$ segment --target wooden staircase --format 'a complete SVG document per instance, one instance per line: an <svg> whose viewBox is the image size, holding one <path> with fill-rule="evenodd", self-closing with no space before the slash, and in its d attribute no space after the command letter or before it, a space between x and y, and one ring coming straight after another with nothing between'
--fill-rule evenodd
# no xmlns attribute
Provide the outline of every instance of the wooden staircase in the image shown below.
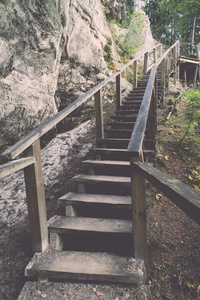
<svg viewBox="0 0 200 300"><path fill-rule="evenodd" d="M147 278L144 261L140 259L133 259L132 203L131 198L130 157L127 148L145 90L146 84L148 80L148 74L138 83L138 87L131 90L127 97L123 100L121 108L115 112L105 129L105 137L97 139L96 146L93 150L93 159L87 160L83 162L86 169L86 174L80 174L71 179L77 183L77 193L68 193L59 199L59 204L65 207L65 215L52 217L48 222L48 229L50 237L50 248L40 253L36 253L26 268L25 273L27 277L59 279L70 279L93 281L131 283L139 285L143 285L147 283ZM144 141L144 149L143 153L146 158L154 155L154 149L155 141L148 139L148 132L146 132L146 137ZM162 88L159 88L159 97L162 97Z"/></svg>

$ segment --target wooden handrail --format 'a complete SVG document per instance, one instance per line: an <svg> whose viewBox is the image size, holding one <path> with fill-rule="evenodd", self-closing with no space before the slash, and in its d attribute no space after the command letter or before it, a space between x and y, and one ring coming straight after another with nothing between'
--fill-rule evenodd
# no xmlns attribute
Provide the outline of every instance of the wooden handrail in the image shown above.
<svg viewBox="0 0 200 300"><path fill-rule="evenodd" d="M192 219L200 225L200 192L190 186L155 168L145 163L132 163L132 168L135 170L146 179L154 186L158 189L165 195L175 204L181 209Z"/></svg>
<svg viewBox="0 0 200 300"><path fill-rule="evenodd" d="M118 76L128 67L143 56L143 54L139 55L120 68L117 72L113 74L97 85L92 89L62 110L54 116L42 124L40 125L34 130L26 136L2 153L1 158L1 160L6 162L14 159L30 146L45 134L76 109L83 104L90 98L94 95L101 89L105 86L112 80ZM149 50L149 51L153 51L154 48L158 48L161 47L161 43L155 47Z"/></svg>
<svg viewBox="0 0 200 300"><path fill-rule="evenodd" d="M134 76L137 76L137 61L144 55L141 55L134 58L115 73L100 83L92 89L65 108L57 114L42 124L18 142L5 151L3 153L0 157L0 161L4 163L0 169L0 175L5 176L20 169L24 169L24 173L26 190L27 201L32 247L33 251L38 252L45 250L48 246L48 234L47 225L46 208L41 158L40 138L71 113L77 108L86 102L90 98L95 95L96 133L97 138L103 138L104 134L103 121L102 96L102 88L107 85L107 83L116 78L116 106L120 108L121 104L121 73L132 64L135 64L134 68L135 72ZM5 164L6 162L14 159L22 153L26 158ZM135 77L132 84L137 85L137 80ZM159 47L162 45L157 45L153 51Z"/></svg>
<svg viewBox="0 0 200 300"><path fill-rule="evenodd" d="M145 133L148 118L150 105L151 104L152 96L154 88L154 84L158 67L163 60L170 52L170 51L178 45L179 41L178 41L172 45L157 61L153 66L151 70L150 76L148 82L144 95L140 108L136 121L131 137L127 150L132 153L134 157L139 157L141 156L143 141Z"/></svg>
<svg viewBox="0 0 200 300"><path fill-rule="evenodd" d="M2 165L0 165L0 178L7 176L13 173L23 169L35 163L36 161L34 157L25 157L27 158L22 158Z"/></svg>

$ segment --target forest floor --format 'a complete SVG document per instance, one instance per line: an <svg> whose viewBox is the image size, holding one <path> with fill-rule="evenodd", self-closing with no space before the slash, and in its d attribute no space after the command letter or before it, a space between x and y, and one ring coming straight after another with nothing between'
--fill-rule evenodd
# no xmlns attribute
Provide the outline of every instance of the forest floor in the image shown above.
<svg viewBox="0 0 200 300"><path fill-rule="evenodd" d="M148 269L149 283L152 293L154 299L186 300L191 299L200 299L200 229L198 225L190 219L178 208L162 194L158 191L152 188L149 192L150 196L148 211L148 236L149 264ZM199 133L195 136L189 135L181 146L177 143L182 135L185 125L182 113L185 109L185 100L181 98L177 115L172 116L169 121L166 121L167 109L159 110L159 123L156 148L157 146L156 167L188 184L193 185L197 188L199 185L199 178L192 175L199 174L200 170L199 150L200 144L196 143L199 137ZM0 300L12 300L16 299L25 282L24 274L24 270L30 259L32 257L28 224L28 218L26 214L25 217L16 222L14 226L6 226L5 223L0 222L0 233L1 237L0 244ZM94 127L92 124L90 128L74 147L70 153L71 158L67 168L60 173L57 183L46 188L47 210L48 218L54 214L60 212L61 208L58 207L56 199L65 193L73 190L70 180L72 176L82 172L81 162L83 156L76 157L85 144L93 144L95 140L95 134ZM116 299L133 299L122 295ZM106 299L99 296L99 299Z"/></svg>

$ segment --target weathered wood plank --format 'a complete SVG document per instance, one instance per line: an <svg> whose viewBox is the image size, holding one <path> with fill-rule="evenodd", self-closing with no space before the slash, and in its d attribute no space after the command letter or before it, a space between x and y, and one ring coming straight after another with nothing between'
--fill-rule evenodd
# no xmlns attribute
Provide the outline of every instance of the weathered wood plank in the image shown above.
<svg viewBox="0 0 200 300"><path fill-rule="evenodd" d="M48 236L47 225L46 208L44 190L43 180L41 159L40 146L40 140L34 143L31 147L27 149L26 154L27 156L31 156L35 157L36 163L25 168L24 171L25 181L26 187L27 201L29 220L31 237L32 247L34 252L44 251L48 246Z"/></svg>
<svg viewBox="0 0 200 300"><path fill-rule="evenodd" d="M95 95L95 110L96 128L96 139L101 138L105 137L104 136L103 119L103 115L102 98L102 89L100 89Z"/></svg>
<svg viewBox="0 0 200 300"><path fill-rule="evenodd" d="M178 42L177 42L169 48L157 61L152 68L149 78L149 79L140 108L136 122L131 137L128 147L128 151L134 153L138 156L141 154L143 141L146 128L147 120L152 96L157 69L160 64L163 60L174 47L176 47L176 46Z"/></svg>
<svg viewBox="0 0 200 300"><path fill-rule="evenodd" d="M142 176L150 182L164 194L174 203L186 213L186 214L200 225L200 192L167 174L164 173L151 166L146 164L142 164L134 163L133 168L137 170Z"/></svg>
<svg viewBox="0 0 200 300"><path fill-rule="evenodd" d="M59 204L72 205L90 206L93 205L100 207L110 206L115 207L132 209L131 201L131 197L129 196L106 195L94 194L83 194L69 193L59 198L58 202Z"/></svg>
<svg viewBox="0 0 200 300"><path fill-rule="evenodd" d="M35 163L35 158L33 157L25 157L27 158L22 158L2 165L0 165L0 178L1 178L23 169L26 167Z"/></svg>
<svg viewBox="0 0 200 300"><path fill-rule="evenodd" d="M121 72L116 78L116 110L120 110L122 103L122 99L121 84Z"/></svg>
<svg viewBox="0 0 200 300"><path fill-rule="evenodd" d="M25 272L25 276L44 278L53 278L68 279L87 280L109 282L121 282L128 283L145 284L147 280L146 272L143 261L111 254L107 253L63 251L44 251L46 252L36 254L26 268Z"/></svg>
<svg viewBox="0 0 200 300"><path fill-rule="evenodd" d="M133 230L134 252L134 257L142 259L146 262L147 262L148 255L147 242L147 228L146 205L146 198L145 181L144 177L137 172L137 170L132 167L131 176L131 190L132 200L133 210L132 208L133 214Z"/></svg>
<svg viewBox="0 0 200 300"><path fill-rule="evenodd" d="M111 233L115 234L120 233L131 234L132 232L132 224L131 220L123 220L103 218L97 218L79 217L73 218L75 217L57 216L53 216L48 222L48 228L49 232L53 232L63 234L83 234L106 233Z"/></svg>

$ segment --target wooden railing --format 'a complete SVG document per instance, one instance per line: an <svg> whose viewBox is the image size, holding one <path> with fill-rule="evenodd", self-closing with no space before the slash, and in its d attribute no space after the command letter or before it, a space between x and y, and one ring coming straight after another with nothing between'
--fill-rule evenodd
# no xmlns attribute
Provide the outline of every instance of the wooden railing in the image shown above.
<svg viewBox="0 0 200 300"><path fill-rule="evenodd" d="M92 89L43 124L42 124L18 142L5 151L0 157L0 162L4 164L0 168L0 177L8 175L21 169L24 169L25 180L27 201L31 238L33 251L42 251L48 247L48 237L47 226L46 209L42 171L41 156L40 138L84 103L93 96L95 96L96 133L96 139L104 137L103 120L102 89L112 80L116 78L116 107L120 108L122 100L121 95L121 73L130 66L133 65L134 72L133 77L133 86L137 86L137 61L143 59L141 55L133 59L121 68L115 73L100 83ZM154 62L155 64L156 57L160 55L162 50L161 45L158 45L147 52L150 53L154 53ZM148 68L150 67L145 57L144 64ZM20 159L15 160L19 155L25 157Z"/></svg>
<svg viewBox="0 0 200 300"><path fill-rule="evenodd" d="M147 261L147 233L146 210L145 178L147 180L181 209L192 219L198 224L200 225L200 192L167 174L145 163L136 163L132 162L131 165L132 179L133 177L134 181L132 181L133 217L134 239L134 258L141 258Z"/></svg>
<svg viewBox="0 0 200 300"><path fill-rule="evenodd" d="M134 160L140 159L143 160L143 151L142 151L144 136L147 128L148 134L148 138L155 140L155 136L157 123L156 119L157 119L156 113L157 109L158 89L158 82L157 77L158 68L161 64L161 86L165 89L166 76L169 76L171 72L171 64L172 52L174 59L174 80L176 83L177 73L177 55L179 42L177 41L174 45L169 48L157 61L152 67L149 79L142 102L140 108L134 128L127 150L130 152ZM163 104L160 106L163 107Z"/></svg>

